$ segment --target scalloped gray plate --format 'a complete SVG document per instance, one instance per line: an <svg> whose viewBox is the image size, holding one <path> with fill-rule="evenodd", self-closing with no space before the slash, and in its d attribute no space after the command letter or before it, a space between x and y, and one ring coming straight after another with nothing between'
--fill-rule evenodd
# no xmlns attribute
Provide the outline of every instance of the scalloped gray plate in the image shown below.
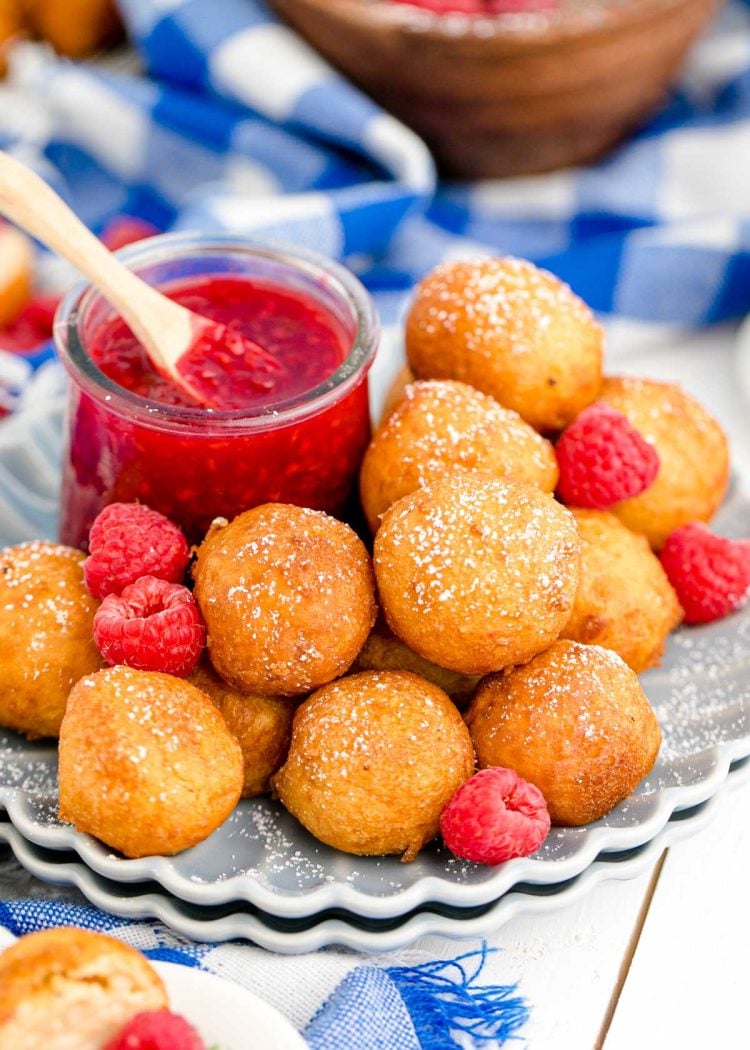
<svg viewBox="0 0 750 1050"><path fill-rule="evenodd" d="M48 849L73 850L90 870L118 883L155 882L183 902L212 907L236 901L248 903L273 916L302 919L330 908L342 908L358 916L386 919L398 917L429 902L466 908L495 902L519 883L551 885L577 877L601 852L630 850L654 839L675 811L696 806L714 795L726 779L731 761L750 755L750 608L704 628L680 630L671 638L663 665L641 677L644 688L657 712L665 739L654 771L627 800L600 821L579 829L554 829L536 855L485 868L454 859L437 845L425 850L413 864L403 865L395 858L357 858L328 849L313 839L278 805L267 799L243 801L224 825L202 844L173 858L125 859L57 819L55 748L50 745L29 743L14 734L0 734L0 801L23 838ZM60 405L46 403L5 422L0 430L0 543L13 543L29 537L54 535L60 437ZM734 488L716 522L728 534L743 535L750 512L750 499Z"/></svg>
<svg viewBox="0 0 750 1050"><path fill-rule="evenodd" d="M71 851L48 851L29 842L12 824L0 820L0 842L5 841L24 868L47 882L76 887L90 902L109 912L129 919L158 919L177 932L197 941L219 942L243 937L266 949L285 954L298 954L334 945L370 952L400 950L423 936L437 935L455 938L487 937L511 919L531 913L548 913L581 900L595 885L608 880L625 880L636 877L653 865L663 850L695 834L709 823L723 798L750 781L750 760L745 759L730 771L726 785L710 799L696 807L673 814L664 829L644 845L627 851L600 854L581 874L572 879L541 888L520 883L498 900L480 909L465 909L427 904L390 922L363 918L340 910L323 912L306 920L275 919L238 902L214 908L185 904L151 884L130 884L126 887L91 871Z"/></svg>

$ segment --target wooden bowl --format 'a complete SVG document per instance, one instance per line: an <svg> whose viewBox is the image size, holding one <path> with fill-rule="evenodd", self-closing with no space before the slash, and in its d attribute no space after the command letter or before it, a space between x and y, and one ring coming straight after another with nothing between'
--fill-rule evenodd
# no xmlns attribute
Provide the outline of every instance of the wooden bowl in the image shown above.
<svg viewBox="0 0 750 1050"><path fill-rule="evenodd" d="M719 0L629 0L583 3L552 15L477 17L438 15L386 0L272 0L279 14L352 81L424 137L444 172L467 177L509 176L549 170L596 158L644 120L660 104L690 45L716 8Z"/></svg>

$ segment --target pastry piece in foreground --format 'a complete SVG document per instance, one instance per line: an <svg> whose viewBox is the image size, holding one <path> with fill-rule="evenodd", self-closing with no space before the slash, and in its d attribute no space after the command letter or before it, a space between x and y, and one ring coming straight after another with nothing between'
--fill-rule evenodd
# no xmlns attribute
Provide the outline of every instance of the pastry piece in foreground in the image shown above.
<svg viewBox="0 0 750 1050"><path fill-rule="evenodd" d="M167 994L159 976L140 952L111 937L82 929L63 927L24 936L0 955L0 1050L100 1050L135 1016L144 1011L162 1010L168 1006Z"/></svg>

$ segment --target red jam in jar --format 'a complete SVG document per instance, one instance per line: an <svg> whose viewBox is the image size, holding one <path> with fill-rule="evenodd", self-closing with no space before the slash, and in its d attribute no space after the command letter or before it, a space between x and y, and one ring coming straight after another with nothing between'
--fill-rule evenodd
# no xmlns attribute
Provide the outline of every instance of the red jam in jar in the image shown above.
<svg viewBox="0 0 750 1050"><path fill-rule="evenodd" d="M350 496L370 432L367 377L377 338L377 322L368 295L348 271L311 253L280 252L230 237L206 241L172 234L129 249L123 257L147 279L194 312L229 326L230 331L256 343L265 353L260 361L242 357L221 390L220 409L197 406L156 373L130 330L97 293L79 289L66 299L56 325L57 347L71 376L60 529L61 542L83 548L93 519L108 502L140 500L180 524L192 542L200 541L215 516L229 517L266 501L289 502L341 514ZM211 370L213 350L191 367ZM162 256L149 268L150 257Z"/></svg>

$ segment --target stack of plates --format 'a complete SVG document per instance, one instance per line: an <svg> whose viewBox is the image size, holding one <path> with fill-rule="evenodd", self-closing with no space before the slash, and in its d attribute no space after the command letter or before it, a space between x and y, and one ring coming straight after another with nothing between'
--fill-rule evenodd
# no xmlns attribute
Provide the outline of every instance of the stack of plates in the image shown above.
<svg viewBox="0 0 750 1050"><path fill-rule="evenodd" d="M554 829L537 854L490 868L457 860L434 844L409 866L393 858L358 858L331 850L314 840L277 804L267 799L244 800L225 824L202 844L173 858L125 859L57 819L56 749L48 743L32 744L13 734L0 735L0 839L8 842L22 865L44 880L77 886L90 901L118 915L159 918L186 936L211 942L243 936L279 952L301 952L335 943L367 951L398 948L422 935L476 936L488 933L516 914L550 908L577 898L602 879L630 877L645 869L667 844L707 822L722 786L745 777L750 749L750 608L714 625L678 631L671 639L663 665L641 677L661 724L665 741L653 772L628 799L600 821L582 828ZM60 414L58 405L45 405L4 423L0 438L0 545L55 533ZM741 535L750 512L750 500L735 488L726 501L717 524L727 534Z"/></svg>

